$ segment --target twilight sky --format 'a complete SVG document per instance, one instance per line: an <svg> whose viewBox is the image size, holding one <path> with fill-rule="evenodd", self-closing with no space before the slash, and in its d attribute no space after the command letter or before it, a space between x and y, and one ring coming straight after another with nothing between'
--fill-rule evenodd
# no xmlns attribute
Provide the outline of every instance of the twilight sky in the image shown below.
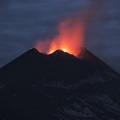
<svg viewBox="0 0 120 120"><path fill-rule="evenodd" d="M120 72L120 2L119 0L0 0L0 55L0 67L4 66L6 64L26 51L34 46L35 42L39 40L43 40L46 38L54 36L56 33L57 26L61 19L62 19L69 16L73 16L74 14L82 12L83 10L87 10L89 5L95 2L96 1L98 2L98 9L93 5L90 9L95 12L92 16L86 29L85 47L90 51L109 65L117 71Z"/></svg>

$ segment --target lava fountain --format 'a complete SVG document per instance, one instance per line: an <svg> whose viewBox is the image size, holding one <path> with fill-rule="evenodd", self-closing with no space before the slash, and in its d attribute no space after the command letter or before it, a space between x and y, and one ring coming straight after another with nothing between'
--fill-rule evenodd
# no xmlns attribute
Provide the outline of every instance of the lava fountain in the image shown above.
<svg viewBox="0 0 120 120"><path fill-rule="evenodd" d="M77 15L73 17L69 17L61 21L58 27L58 35L56 35L51 41L50 39L48 40L40 41L36 43L35 48L37 48L38 51L48 54L50 54L55 51L59 49L65 52L67 52L76 56L81 52L80 48L83 47L85 39L85 33L86 27L90 22L96 12L100 11L101 6L103 1L99 1L93 0L92 4L88 7L86 7L88 8L82 11L80 15Z"/></svg>
<svg viewBox="0 0 120 120"><path fill-rule="evenodd" d="M60 23L58 29L58 35L56 36L51 40L39 41L35 46L40 52L44 52L45 53L50 54L59 49L60 50L65 51L63 52L67 52L76 56L80 53L80 49L83 45L84 41L84 30L85 26L83 21L80 18L76 17L78 18L72 17L70 17L65 19L61 22Z"/></svg>
<svg viewBox="0 0 120 120"><path fill-rule="evenodd" d="M74 55L76 56L78 55L80 51L80 47L83 46L84 34L84 25L82 21L81 21L77 18L68 18L64 20L60 23L59 30L59 35L53 39L50 45L50 47L48 51L48 54L53 52L58 49L59 49Z"/></svg>

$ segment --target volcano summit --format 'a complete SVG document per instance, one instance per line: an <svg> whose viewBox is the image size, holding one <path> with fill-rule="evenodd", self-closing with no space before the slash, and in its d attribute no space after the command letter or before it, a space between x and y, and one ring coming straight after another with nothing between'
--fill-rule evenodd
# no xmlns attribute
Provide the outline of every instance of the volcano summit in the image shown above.
<svg viewBox="0 0 120 120"><path fill-rule="evenodd" d="M51 54L47 55L39 52L33 48L0 69L0 120L102 120L115 120L120 118L120 75L107 65L87 50L83 48L80 55L76 57L68 53L58 50Z"/></svg>

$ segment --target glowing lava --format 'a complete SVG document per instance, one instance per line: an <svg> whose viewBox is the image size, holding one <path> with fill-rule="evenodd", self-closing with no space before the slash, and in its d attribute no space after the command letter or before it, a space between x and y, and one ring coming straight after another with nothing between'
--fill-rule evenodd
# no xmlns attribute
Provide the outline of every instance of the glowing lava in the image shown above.
<svg viewBox="0 0 120 120"><path fill-rule="evenodd" d="M50 47L48 51L48 55L49 54L57 50L58 49L59 49L74 55L77 56L80 52L80 47L84 46L83 45L84 35L84 23L79 20L81 19L76 18L78 19L72 18L68 18L66 19L60 23L59 30L59 35L53 39L50 45Z"/></svg>
<svg viewBox="0 0 120 120"><path fill-rule="evenodd" d="M38 50L39 51L45 53L50 54L55 51L59 49L74 55L77 56L80 52L80 48L83 47L84 42L85 38L85 32L86 26L90 23L93 18L93 16L97 13L95 12L101 11L99 10L103 7L101 6L103 2L104 1L99 1L93 0L89 6L82 12L76 16L72 17L68 17L68 18L63 20L60 24L58 28L58 35L56 36L51 40L49 39L50 40L39 41L35 46Z"/></svg>
<svg viewBox="0 0 120 120"><path fill-rule="evenodd" d="M37 43L35 47L41 52L46 52L44 53L50 54L59 49L60 50L64 50L62 51L67 52L76 56L80 53L80 47L84 46L83 45L84 35L84 22L81 21L80 18L76 17L78 18L68 18L64 20L60 23L59 27L58 31L59 30L58 36L56 36L51 40L47 40L40 42Z"/></svg>

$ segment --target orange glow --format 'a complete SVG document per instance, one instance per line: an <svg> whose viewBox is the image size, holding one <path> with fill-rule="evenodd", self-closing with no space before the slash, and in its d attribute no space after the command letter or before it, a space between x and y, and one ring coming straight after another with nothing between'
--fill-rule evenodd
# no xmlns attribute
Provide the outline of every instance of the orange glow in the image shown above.
<svg viewBox="0 0 120 120"><path fill-rule="evenodd" d="M67 52L76 56L80 53L80 48L83 47L84 37L84 22L82 22L80 18L76 17L78 18L74 18L70 17L72 18L68 18L62 21L59 26L58 31L58 36L56 36L51 40L39 41L35 46L40 52L44 52L45 53L50 54L59 49L60 50L64 50L62 51Z"/></svg>
<svg viewBox="0 0 120 120"><path fill-rule="evenodd" d="M93 0L92 4L88 4L90 5L86 7L88 8L83 9L83 10L79 15L79 12L76 16L72 17L69 17L60 22L58 29L58 35L56 36L51 40L49 39L50 40L39 41L35 46L40 52L44 52L45 53L50 54L59 49L60 50L64 50L62 51L67 52L76 56L80 53L80 48L83 47L85 39L85 31L91 21L96 13L97 12L101 10L103 2L101 1L99 1Z"/></svg>
<svg viewBox="0 0 120 120"><path fill-rule="evenodd" d="M68 52L68 50L64 48L61 49L65 52Z"/></svg>
<svg viewBox="0 0 120 120"><path fill-rule="evenodd" d="M62 51L67 52L76 56L80 53L80 47L84 46L83 45L84 35L84 24L85 23L81 22L81 20L77 18L78 19L74 18L68 18L66 19L60 23L59 30L59 35L53 39L50 45L50 47L47 53L49 54L59 49L60 50L64 50Z"/></svg>

